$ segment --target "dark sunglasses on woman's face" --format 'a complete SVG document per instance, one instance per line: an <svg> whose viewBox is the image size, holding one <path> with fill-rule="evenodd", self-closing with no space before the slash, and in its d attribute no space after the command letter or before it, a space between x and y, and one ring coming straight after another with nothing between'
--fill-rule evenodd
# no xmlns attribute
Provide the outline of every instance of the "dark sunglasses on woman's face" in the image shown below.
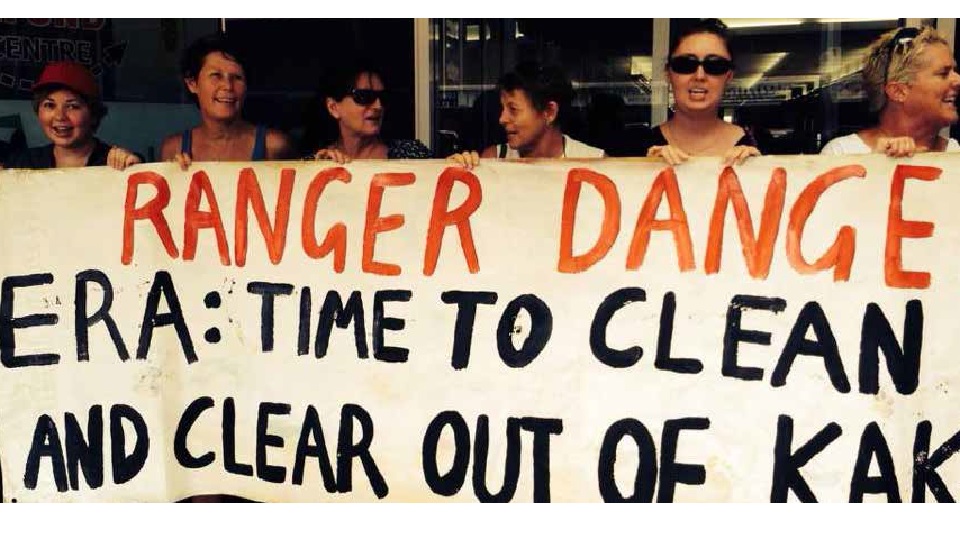
<svg viewBox="0 0 960 540"><path fill-rule="evenodd" d="M366 106L371 105L379 99L382 101L385 93L383 90L361 89L353 89L349 94L355 103L362 106Z"/></svg>
<svg viewBox="0 0 960 540"><path fill-rule="evenodd" d="M705 73L709 75L723 75L733 70L734 66L733 62L729 59L723 57L711 55L702 60L693 55L682 55L669 58L668 68L675 73L680 74L691 74L697 71L698 67L702 65Z"/></svg>

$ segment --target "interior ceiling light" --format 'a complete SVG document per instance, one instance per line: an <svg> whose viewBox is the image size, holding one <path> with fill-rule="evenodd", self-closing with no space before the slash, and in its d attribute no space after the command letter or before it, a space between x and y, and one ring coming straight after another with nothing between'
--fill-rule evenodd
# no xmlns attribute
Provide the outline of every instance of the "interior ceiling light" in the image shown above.
<svg viewBox="0 0 960 540"><path fill-rule="evenodd" d="M898 21L898 19L880 18L819 18L815 20L820 23L843 23L847 22L851 23L862 22L869 22L892 21Z"/></svg>
<svg viewBox="0 0 960 540"><path fill-rule="evenodd" d="M750 73L743 73L742 76L737 76L734 80L737 86L748 89L751 88L761 80L766 74L777 66L789 54L784 52L778 52L774 53L769 53L753 55L743 55L752 57L750 62L754 68Z"/></svg>
<svg viewBox="0 0 960 540"><path fill-rule="evenodd" d="M867 45L859 48L844 50L839 57L833 59L821 67L820 72L826 79L828 83L845 78L861 70L864 62L865 57L871 48Z"/></svg>
<svg viewBox="0 0 960 540"><path fill-rule="evenodd" d="M648 78L652 76L652 56L632 56L631 58L630 73L632 76L643 75Z"/></svg>
<svg viewBox="0 0 960 540"><path fill-rule="evenodd" d="M783 19L761 18L725 18L723 20L727 27L732 29L745 28L777 27L784 26L797 26L803 24L803 19Z"/></svg>

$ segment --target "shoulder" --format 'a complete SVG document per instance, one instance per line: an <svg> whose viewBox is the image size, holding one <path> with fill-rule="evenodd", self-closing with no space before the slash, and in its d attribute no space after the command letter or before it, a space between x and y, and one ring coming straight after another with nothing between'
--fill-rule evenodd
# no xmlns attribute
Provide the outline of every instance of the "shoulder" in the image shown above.
<svg viewBox="0 0 960 540"><path fill-rule="evenodd" d="M280 159L290 157L293 150L290 137L282 131L274 129L266 129L265 141L268 159Z"/></svg>
<svg viewBox="0 0 960 540"><path fill-rule="evenodd" d="M54 168L52 145L46 145L46 146L27 148L14 153L7 160L4 165L8 168L28 168L33 169Z"/></svg>
<svg viewBox="0 0 960 540"><path fill-rule="evenodd" d="M641 139L648 143L648 146L660 146L667 145L668 142L663 133L662 124L648 129L645 133L642 134Z"/></svg>
<svg viewBox="0 0 960 540"><path fill-rule="evenodd" d="M99 139L95 139L96 146L95 146L94 150L88 159L87 164L89 166L103 166L107 164L107 159L112 146Z"/></svg>
<svg viewBox="0 0 960 540"><path fill-rule="evenodd" d="M728 123L728 131L730 135L730 138L736 140L735 146L750 146L757 147L757 142L753 134L749 128L730 123Z"/></svg>
<svg viewBox="0 0 960 540"><path fill-rule="evenodd" d="M171 159L180 151L182 134L180 133L167 136L162 142L160 149L160 158L164 161Z"/></svg>
<svg viewBox="0 0 960 540"><path fill-rule="evenodd" d="M481 158L498 158L498 145L491 145L484 149L480 154Z"/></svg>
<svg viewBox="0 0 960 540"><path fill-rule="evenodd" d="M666 144L666 141L659 126L654 127L642 126L635 126L625 129L622 138L607 148L607 153L612 157L616 156L621 157L636 156L645 157L650 146L662 146Z"/></svg>
<svg viewBox="0 0 960 540"><path fill-rule="evenodd" d="M863 154L870 153L870 149L863 140L857 133L835 138L828 142L822 149L820 155L834 155Z"/></svg>
<svg viewBox="0 0 960 540"><path fill-rule="evenodd" d="M393 159L427 159L432 157L431 151L420 141L416 139L396 139L388 142L388 158Z"/></svg>
<svg viewBox="0 0 960 540"><path fill-rule="evenodd" d="M604 150L583 143L564 134L565 144L564 153L567 158L600 158L604 157Z"/></svg>

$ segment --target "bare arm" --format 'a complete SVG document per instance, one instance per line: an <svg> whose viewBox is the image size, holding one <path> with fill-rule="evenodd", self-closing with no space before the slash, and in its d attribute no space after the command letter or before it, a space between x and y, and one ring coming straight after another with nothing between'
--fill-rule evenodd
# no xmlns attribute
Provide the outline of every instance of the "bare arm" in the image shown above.
<svg viewBox="0 0 960 540"><path fill-rule="evenodd" d="M498 157L497 154L497 145L492 145L483 150L479 157L484 158L494 158Z"/></svg>
<svg viewBox="0 0 960 540"><path fill-rule="evenodd" d="M162 161L167 161L172 160L179 151L181 144L181 134L175 134L167 137L162 142L160 150L160 157Z"/></svg>
<svg viewBox="0 0 960 540"><path fill-rule="evenodd" d="M278 130L271 129L267 131L266 140L266 155L268 160L287 159L294 157L294 150L290 138L284 133Z"/></svg>
<svg viewBox="0 0 960 540"><path fill-rule="evenodd" d="M180 153L181 145L181 134L177 134L166 137L161 145L161 161L174 161L178 163L182 170L187 170L192 162L190 154Z"/></svg>

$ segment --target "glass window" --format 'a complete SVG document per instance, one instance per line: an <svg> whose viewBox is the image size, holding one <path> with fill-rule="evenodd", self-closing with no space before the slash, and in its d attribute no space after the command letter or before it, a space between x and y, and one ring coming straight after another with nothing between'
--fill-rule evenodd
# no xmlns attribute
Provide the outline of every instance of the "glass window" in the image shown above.
<svg viewBox="0 0 960 540"><path fill-rule="evenodd" d="M0 20L0 159L24 148L48 143L37 121L31 105L32 87L48 62L71 60L86 65L99 81L103 98L110 110L96 134L105 140L139 152L148 160L155 159L157 146L165 135L191 125L195 120L195 107L187 100L180 75L179 58L182 48L198 36L217 31L219 19L140 19L13 18Z"/></svg>
<svg viewBox="0 0 960 540"><path fill-rule="evenodd" d="M85 64L101 82L104 101L132 101L166 103L185 102L179 74L179 55L182 47L200 35L216 31L218 24L217 19L122 19L30 18L30 19L0 19L0 99L31 99L30 89L47 62L70 60Z"/></svg>
<svg viewBox="0 0 960 540"><path fill-rule="evenodd" d="M770 154L818 153L823 144L834 137L851 133L867 125L870 120L860 77L863 57L870 43L883 33L898 26L898 19L857 20L853 19L730 19L723 20L728 25L737 68L734 78L727 88L721 111L724 118L752 130L764 152Z"/></svg>
<svg viewBox="0 0 960 540"><path fill-rule="evenodd" d="M532 60L563 67L571 80L576 94L573 104L574 113L563 127L566 133L591 145L605 147L611 138L621 137L632 128L649 124L650 116L652 19L431 19L431 30L434 64L434 85L433 134L435 154L441 156L465 149L481 150L489 145L503 142L504 134L498 123L500 108L496 84L500 77L521 62Z"/></svg>
<svg viewBox="0 0 960 540"><path fill-rule="evenodd" d="M532 59L564 67L576 90L574 122L564 130L591 145L608 148L611 140L632 136L637 130L650 125L652 118L666 118L671 97L657 99L655 90L666 85L665 77L652 67L655 38L660 49L666 49L670 37L665 30L655 37L653 19L431 19L431 40L433 64L433 143L438 156L465 149L479 150L502 141L496 80L519 62ZM826 140L858 130L871 122L860 78L863 56L869 44L883 33L906 23L905 19L728 19L737 67L736 75L727 89L720 112L725 119L750 128L766 153L817 153ZM668 25L672 33L681 21L673 18ZM936 25L936 18L909 22Z"/></svg>
<svg viewBox="0 0 960 540"><path fill-rule="evenodd" d="M370 59L381 71L388 92L384 101L385 118L382 135L387 139L414 137L414 28L412 19L226 19L226 33L243 45L250 84L244 114L250 120L286 130L295 139L300 155L312 155L320 146L330 142L322 126L327 120L326 108L319 100L317 94L326 73L360 59Z"/></svg>

